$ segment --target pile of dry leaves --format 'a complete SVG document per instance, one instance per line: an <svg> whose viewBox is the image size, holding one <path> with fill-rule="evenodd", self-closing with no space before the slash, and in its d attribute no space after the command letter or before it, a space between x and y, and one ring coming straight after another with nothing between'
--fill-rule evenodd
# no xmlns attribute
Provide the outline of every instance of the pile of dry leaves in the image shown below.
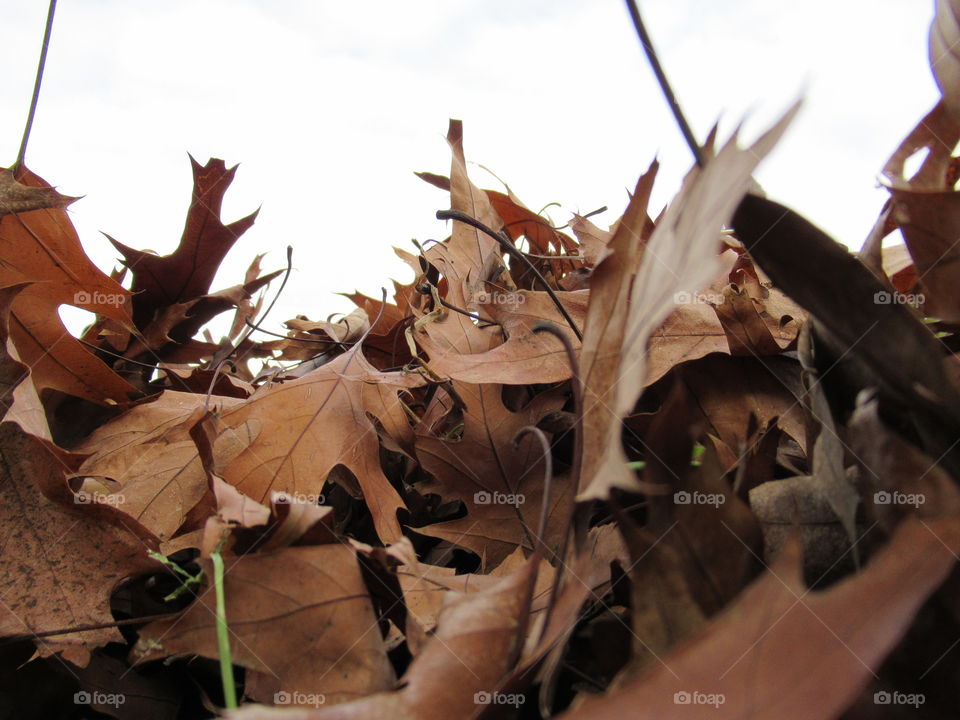
<svg viewBox="0 0 960 720"><path fill-rule="evenodd" d="M960 547L960 380L958 370L960 196L955 190L960 111L946 98L907 138L884 169L892 198L856 258L797 214L763 197L751 174L789 125L794 109L750 148L710 143L674 201L655 219L647 208L657 165L641 175L624 216L607 230L578 215L559 230L508 193L477 189L467 177L461 123L450 123L451 175L420 174L449 195L450 238L397 254L417 273L412 285L395 285L392 299L351 295L356 311L336 321L289 320L279 337L262 334L264 292L287 271L262 274L258 257L237 287L210 292L219 264L256 215L224 225L220 205L235 173L219 160L193 164L194 189L180 246L164 258L114 241L125 269L107 277L86 257L64 207L70 202L22 166L0 173L0 378L4 413L0 427L0 705L16 717L188 718L208 716L240 697L236 718L657 718L947 718L960 713L960 581L953 565ZM96 312L96 323L75 339L58 320L61 303ZM217 343L202 327L227 310L236 314L229 336ZM233 679L222 675L217 616L225 617ZM922 147L929 151L919 173L906 179L903 163ZM899 228L907 245L882 251L881 240Z"/></svg>

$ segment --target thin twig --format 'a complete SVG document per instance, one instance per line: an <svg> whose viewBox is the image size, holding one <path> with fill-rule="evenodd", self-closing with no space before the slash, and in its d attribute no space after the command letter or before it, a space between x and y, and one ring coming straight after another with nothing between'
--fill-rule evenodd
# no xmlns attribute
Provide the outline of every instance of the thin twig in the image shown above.
<svg viewBox="0 0 960 720"><path fill-rule="evenodd" d="M270 304L259 319L243 337L237 342L237 348L251 335L254 330L258 330L274 306L281 295L289 279L292 269L292 257L293 247L288 245L286 251L287 264L281 285Z"/></svg>
<svg viewBox="0 0 960 720"><path fill-rule="evenodd" d="M318 339L298 338L288 335L284 335L274 332L266 330L251 322L245 318L244 321L248 327L259 332L275 337L298 342L340 346L344 348L350 348L353 344L329 339L316 338Z"/></svg>
<svg viewBox="0 0 960 720"><path fill-rule="evenodd" d="M28 115L16 161L13 168L14 174L18 172L24 163L25 154L34 119L40 91L56 7L56 0L50 0L43 41L36 75L34 88Z"/></svg>
<svg viewBox="0 0 960 720"><path fill-rule="evenodd" d="M171 612L101 623L94 623L46 631L16 634L0 639L0 647L11 643L36 638L44 638L86 632L103 629L124 627L129 625L144 624L172 617L181 614L182 610L171 611Z"/></svg>
<svg viewBox="0 0 960 720"><path fill-rule="evenodd" d="M209 405L213 391L223 365L231 361L232 357L237 350L250 336L254 330L258 330L260 325L272 309L282 293L287 283L292 270L292 255L293 247L288 245L286 253L287 261L287 267L281 285L273 299L258 321L256 325L250 327L244 335L238 340L236 344L231 343L232 346L230 350L215 366L213 376L207 392L205 404L205 410L209 410Z"/></svg>
<svg viewBox="0 0 960 720"><path fill-rule="evenodd" d="M526 266L528 270L532 272L551 299L579 341L582 341L582 334L570 315L546 280L524 253L517 249L505 233L495 231L480 221L458 210L442 210L435 213L438 220L453 220L462 222L483 232L498 242L502 249L508 254Z"/></svg>
<svg viewBox="0 0 960 720"><path fill-rule="evenodd" d="M538 523L537 538L539 545L543 550L545 555L552 553L545 540L546 529L549 517L549 505L552 498L552 489L553 473L551 447L545 433L539 428L535 426L525 426L518 432L513 441L514 448L518 448L520 442L525 435L534 434L540 443L543 451L544 467L544 489L541 501L541 510Z"/></svg>
<svg viewBox="0 0 960 720"><path fill-rule="evenodd" d="M132 364L155 370L164 370L164 366L146 363L128 358L121 354L111 351L88 342L80 338L74 338L83 345L91 349L119 359Z"/></svg>
<svg viewBox="0 0 960 720"><path fill-rule="evenodd" d="M442 306L482 323L484 323L490 326L497 325L494 321L483 318L478 314L472 313L456 306L437 296L437 298Z"/></svg>
<svg viewBox="0 0 960 720"><path fill-rule="evenodd" d="M697 166L704 167L705 159L702 149L696 139L685 117L657 56L650 37L642 20L636 0L627 0L627 6L645 53L674 116L695 159Z"/></svg>
<svg viewBox="0 0 960 720"><path fill-rule="evenodd" d="M583 415L583 398L579 364L575 350L569 338L551 323L539 322L533 328L533 333L537 334L545 332L554 336L562 343L571 369L571 386L574 397L574 423L572 429L574 446L571 473L572 488L562 540L558 555L560 562L552 584L547 610L548 620L557 601L562 572L568 551L571 528L576 510L576 491L579 485L582 460L582 450L581 427ZM541 640L546 634L546 621L541 630Z"/></svg>

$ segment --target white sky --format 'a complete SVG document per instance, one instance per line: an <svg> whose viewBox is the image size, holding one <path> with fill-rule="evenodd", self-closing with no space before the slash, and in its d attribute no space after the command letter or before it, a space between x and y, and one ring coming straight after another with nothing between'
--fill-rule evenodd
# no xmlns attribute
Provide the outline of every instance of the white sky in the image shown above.
<svg viewBox="0 0 960 720"><path fill-rule="evenodd" d="M117 256L99 230L131 246L171 253L180 236L192 185L187 151L203 163L212 155L241 166L224 205L224 220L234 220L263 205L259 219L228 255L212 290L237 284L255 253L269 251L264 270L284 267L286 244L294 245L294 275L266 326L278 331L282 321L299 313L318 319L351 306L332 292L359 289L375 296L391 276L406 281L412 276L390 249L448 234L433 213L448 206L445 194L414 177L413 170L448 173L449 157L444 138L449 116L464 120L467 158L492 169L535 211L550 202L553 220L566 223L570 212L610 206L595 222L610 225L626 205L626 192L656 154L662 161L655 206L668 202L692 161L644 58L622 0L424 0L347 2L340 0L60 0L41 98L27 156L28 166L68 195L85 195L70 210L88 254L107 272ZM858 248L886 196L875 182L884 160L939 96L927 62L927 31L934 3L911 0L808 0L804 3L763 0L639 0L646 22L689 120L701 140L718 117L724 135L749 112L746 135L755 136L805 88L806 110L757 175L771 197L792 206L845 243ZM0 10L4 41L0 46L0 164L14 161L30 97L47 4L39 0L4 0ZM482 188L500 185L476 166L471 176Z"/></svg>

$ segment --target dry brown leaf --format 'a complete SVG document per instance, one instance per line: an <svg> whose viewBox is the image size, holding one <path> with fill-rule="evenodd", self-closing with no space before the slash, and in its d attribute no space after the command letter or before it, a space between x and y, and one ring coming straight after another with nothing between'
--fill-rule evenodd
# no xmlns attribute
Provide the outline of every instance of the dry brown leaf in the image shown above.
<svg viewBox="0 0 960 720"><path fill-rule="evenodd" d="M223 259L236 241L255 221L257 212L227 225L222 222L220 215L224 196L234 178L237 166L227 169L222 160L213 158L203 167L191 156L194 186L183 234L175 253L162 257L146 251L137 250L108 237L115 247L122 253L126 267L132 270L133 276L132 290L133 294L132 311L137 327L144 328L152 321L157 311L170 305L189 301L209 293L211 283Z"/></svg>
<svg viewBox="0 0 960 720"><path fill-rule="evenodd" d="M585 217L575 215L570 225L579 242L579 251L587 265L596 266L606 257L609 244L614 235L615 227L605 231L595 225Z"/></svg>
<svg viewBox="0 0 960 720"><path fill-rule="evenodd" d="M491 205L501 221L496 227L502 224L504 232L515 242L524 237L527 241L533 255L545 256L549 254L565 255L575 251L577 246L572 239L552 227L546 218L534 213L528 208L506 186L507 194L492 190L484 190ZM557 279L580 264L564 259L552 259L542 262L545 258L539 257L540 262L534 264L549 267L548 273ZM431 173L419 172L416 175L425 181L448 192L451 186L449 178ZM527 288L532 287L533 281L532 277L523 278L529 271L526 267L518 271L518 285Z"/></svg>
<svg viewBox="0 0 960 720"><path fill-rule="evenodd" d="M489 589L469 595L447 606L440 617L437 632L402 679L403 688L395 692L376 694L358 701L327 709L280 713L257 707L244 708L231 714L231 718L242 720L276 717L292 720L379 720L384 717L402 720L444 720L477 717L486 707L485 698L489 698L515 663L520 650L530 607L531 592L535 581L538 558L533 557L521 569Z"/></svg>
<svg viewBox="0 0 960 720"><path fill-rule="evenodd" d="M182 526L193 508L201 501L208 489L208 481L189 431L194 413L203 412L205 396L167 391L154 402L140 405L99 428L77 448L77 452L92 453L76 474L82 477L108 478L119 485L110 500L118 509L136 519L163 540L169 540ZM260 428L257 420L224 429L216 445L218 460L228 463L252 443ZM236 406L241 402L233 398L218 398L218 403L226 407Z"/></svg>
<svg viewBox="0 0 960 720"><path fill-rule="evenodd" d="M871 674L909 626L917 609L953 568L960 540L955 517L925 524L912 520L904 523L887 546L863 571L822 592L809 592L803 585L798 545L790 542L774 566L740 596L734 605L706 627L703 633L621 688L609 694L588 699L560 717L564 720L682 717L716 720L748 718L790 718L794 720L834 720L854 699Z"/></svg>
<svg viewBox="0 0 960 720"><path fill-rule="evenodd" d="M717 249L717 234L730 217L749 186L754 168L778 141L799 108L795 106L749 149L738 149L735 136L701 169L692 170L681 191L650 235L646 207L655 168L638 182L637 189L610 245L612 253L595 271L591 287L592 297L584 343L582 370L584 389L584 451L579 496L582 500L606 498L613 487L635 490L642 488L628 468L619 440L621 419L631 412L647 381L647 345L651 335L666 319L678 301L678 293L691 292L708 284L721 267ZM618 269L602 272L605 265L613 265ZM599 290L608 284L611 290Z"/></svg>
<svg viewBox="0 0 960 720"><path fill-rule="evenodd" d="M455 380L472 383L520 384L558 382L570 378L570 367L565 353L553 337L533 334L532 329L538 322L549 322L567 336L576 348L579 342L547 293L527 290L504 291L488 285L488 289L475 295L480 315L498 324L505 336L504 342L486 351L477 353L447 352L447 348L433 340L427 328L413 334L418 344L430 357L430 369ZM579 328L583 327L588 297L587 291L555 293Z"/></svg>
<svg viewBox="0 0 960 720"><path fill-rule="evenodd" d="M13 172L7 169L0 169L0 216L34 210L54 208L63 209L79 198L61 195L53 187L33 187L17 182Z"/></svg>
<svg viewBox="0 0 960 720"><path fill-rule="evenodd" d="M337 544L308 547L283 548L277 551L225 557L224 590L233 662L256 672L255 680L247 683L246 693L260 702L271 702L277 692L288 693L293 698L320 698L327 705L349 701L393 687L393 674L353 549ZM181 617L154 622L140 631L140 639L133 652L137 663L178 654L196 654L216 659L218 655L215 625L215 593L211 581ZM207 578L213 577L211 560L200 561Z"/></svg>
<svg viewBox="0 0 960 720"><path fill-rule="evenodd" d="M431 245L424 253L426 260L440 270L448 284L448 301L462 308L470 307L475 292L481 289L480 283L490 278L496 269L503 267L499 246L495 240L479 230L454 220L451 237L447 242ZM450 208L464 212L495 230L500 229L502 222L491 205L485 193L474 186L468 177L463 146L463 126L460 120L450 120L447 138L453 156L450 179Z"/></svg>
<svg viewBox="0 0 960 720"><path fill-rule="evenodd" d="M683 366L681 378L688 392L695 400L695 415L690 422L702 423L706 433L724 444L738 458L750 437L750 416L754 416L758 425L765 425L775 420L784 431L800 443L805 439L805 418L799 400L803 393L798 362L789 358L775 357L759 359L751 357L735 357L713 354ZM669 378L651 389L657 397L666 396Z"/></svg>
<svg viewBox="0 0 960 720"><path fill-rule="evenodd" d="M689 594L706 616L714 614L736 596L753 575L761 538L759 526L746 504L733 493L716 453L710 445L706 445L696 464L691 462L695 442L701 438L701 431L692 420L696 415L696 408L684 385L678 382L659 413L655 417L643 441L647 458L644 480L671 488L672 495L650 497L645 530L656 538L656 548L663 546L669 560L650 558L651 563L676 561L675 569L685 581ZM631 543L629 527L625 536L629 545L636 545L639 541Z"/></svg>
<svg viewBox="0 0 960 720"><path fill-rule="evenodd" d="M246 495L262 503L275 491L318 497L331 471L340 464L355 476L372 515L380 539L386 543L398 541L402 535L396 511L404 506L400 496L387 479L381 466L378 427L401 447L412 448L413 434L399 393L423 384L419 377L398 372L388 373L380 372L366 361L358 344L347 352L301 378L270 387L264 387L248 400L223 412L222 420L227 432L252 422L261 424L262 430L255 440L224 469L223 477Z"/></svg>
<svg viewBox="0 0 960 720"><path fill-rule="evenodd" d="M9 338L8 323L10 307L14 299L25 286L20 284L0 289L0 421L15 422L27 433L52 442L51 432L35 386L32 381L29 370L26 365L20 363L15 348Z"/></svg>
<svg viewBox="0 0 960 720"><path fill-rule="evenodd" d="M944 104L955 118L960 119L960 52L957 48L960 43L960 2L956 0L936 0L936 13L929 32L929 59L934 75L943 97Z"/></svg>
<svg viewBox="0 0 960 720"><path fill-rule="evenodd" d="M0 288L27 282L34 283L21 291L11 306L10 335L20 360L30 367L34 384L38 390L51 388L98 403L127 403L136 393L135 389L70 335L60 321L57 310L60 304L68 304L102 315L128 330L132 327L129 305L130 293L94 266L84 253L68 215L61 207L0 216ZM31 188L50 188L45 182L25 168L18 170L17 180Z"/></svg>
<svg viewBox="0 0 960 720"><path fill-rule="evenodd" d="M157 549L157 540L135 522L95 497L73 495L67 484L66 474L75 468L80 459L23 432L16 424L5 422L0 425L0 525L3 529L4 554L0 560L0 584L5 589L0 619L0 635L28 634L112 622L110 596L121 582L133 575L160 570L162 566L147 557L147 551ZM85 664L85 650L123 638L117 629L109 627L36 641L43 654L65 650L78 664Z"/></svg>
<svg viewBox="0 0 960 720"><path fill-rule="evenodd" d="M462 436L458 439L445 439L432 433L427 422L417 431L416 455L423 467L434 478L422 483L421 492L435 492L448 499L460 499L468 509L467 517L418 528L418 532L445 539L475 552L492 568L521 546L532 553L543 494L543 449L529 437L515 451L512 442L523 427L536 424L544 415L561 407L564 398L547 392L535 398L519 412L511 412L503 404L500 385L472 385L454 382L453 386L465 404ZM554 478L544 542L554 550L566 528L565 510L569 504L570 478L566 475Z"/></svg>
<svg viewBox="0 0 960 720"><path fill-rule="evenodd" d="M488 574L478 574L472 573L458 574L454 568L439 567L420 563L407 564L397 568L397 575L403 594L403 600L409 613L416 621L422 631L429 633L436 627L438 619L445 606L454 598L490 589L499 583L501 579L519 570L525 562L523 551L519 547L496 568ZM555 570L546 561L541 560L531 603L531 622L544 610ZM414 655L419 654L420 648L410 648ZM528 635L528 641L534 639Z"/></svg>

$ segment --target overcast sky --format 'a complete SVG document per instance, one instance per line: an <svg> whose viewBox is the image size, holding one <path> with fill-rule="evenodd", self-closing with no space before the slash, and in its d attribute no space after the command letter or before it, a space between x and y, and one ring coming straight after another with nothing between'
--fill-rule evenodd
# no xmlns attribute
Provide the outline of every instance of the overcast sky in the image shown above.
<svg viewBox="0 0 960 720"><path fill-rule="evenodd" d="M267 327L300 313L317 319L350 306L332 292L359 289L376 296L392 276L407 282L411 276L390 248L448 234L433 213L449 205L443 193L415 178L413 170L448 173L447 118L464 120L467 158L494 171L534 211L552 201L551 217L562 224L572 212L610 206L597 224L611 224L626 205L627 192L655 155L662 161L655 204L667 203L692 162L637 43L624 3L619 0L432 0L346 2L339 0L60 0L41 98L26 164L66 194L86 196L69 210L89 255L107 272L115 265L115 252L99 231L135 247L170 253L180 237L191 188L188 151L202 163L212 156L241 166L225 203L225 221L234 220L262 205L260 217L225 261L213 290L239 283L252 256L266 250L265 271L283 267L286 244L294 245L294 274ZM770 196L795 208L839 239L858 248L886 196L877 186L878 171L897 144L939 97L927 61L927 33L933 0L808 0L804 3L763 0L640 0L647 25L696 134L702 139L718 117L724 134L745 116L748 139L761 130L804 90L806 108L782 144L759 169L758 178ZM0 163L10 165L15 157L31 92L47 4L39 0L2 0ZM500 187L495 178L473 165L471 178L482 187Z"/></svg>

